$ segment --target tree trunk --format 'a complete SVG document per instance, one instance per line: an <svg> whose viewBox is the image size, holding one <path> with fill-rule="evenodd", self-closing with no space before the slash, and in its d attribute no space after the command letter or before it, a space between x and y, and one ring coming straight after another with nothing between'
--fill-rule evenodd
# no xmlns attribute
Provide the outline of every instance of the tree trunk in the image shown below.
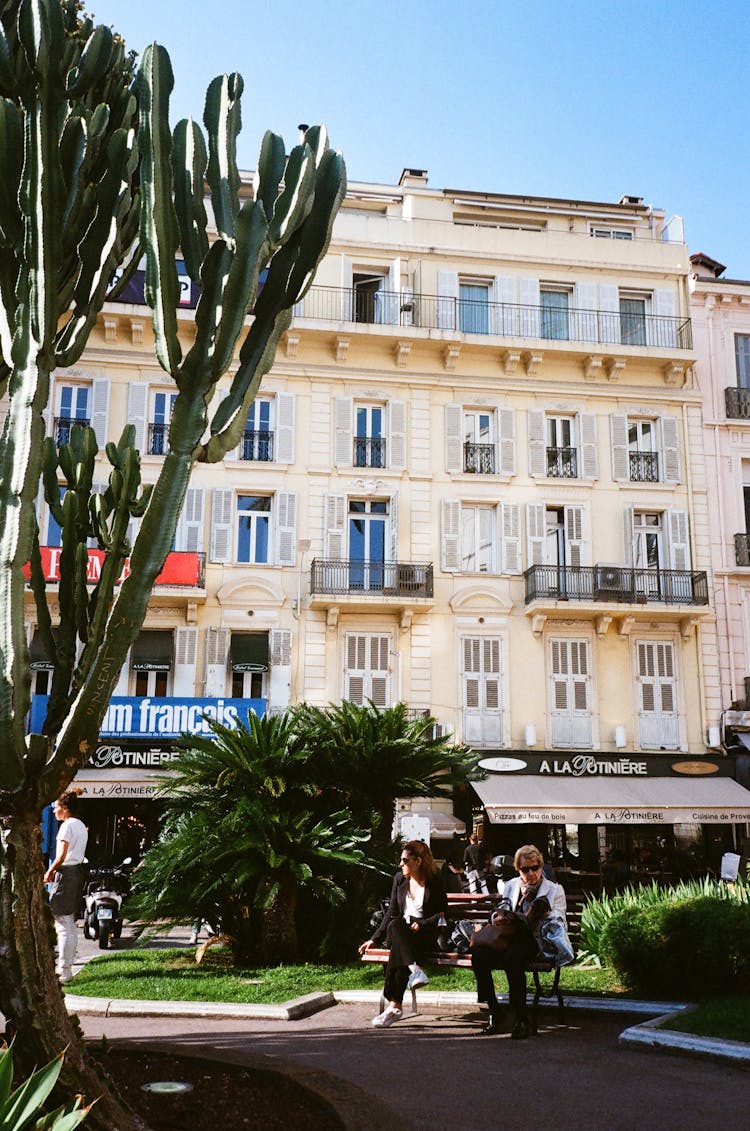
<svg viewBox="0 0 750 1131"><path fill-rule="evenodd" d="M0 818L0 1009L6 1020L6 1039L14 1039L14 1060L19 1073L24 1076L66 1050L63 1068L55 1094L58 1102L69 1101L80 1092L88 1102L97 1101L86 1121L86 1127L98 1131L147 1131L146 1124L126 1108L113 1090L112 1084L88 1058L77 1017L68 1015L55 971L53 948L54 933L42 883L43 869L40 816L34 805L11 816L4 814Z"/></svg>
<svg viewBox="0 0 750 1131"><path fill-rule="evenodd" d="M298 899L298 887L294 881L282 881L276 895L270 905L262 910L262 951L264 961L269 963L296 962L299 950L295 918Z"/></svg>

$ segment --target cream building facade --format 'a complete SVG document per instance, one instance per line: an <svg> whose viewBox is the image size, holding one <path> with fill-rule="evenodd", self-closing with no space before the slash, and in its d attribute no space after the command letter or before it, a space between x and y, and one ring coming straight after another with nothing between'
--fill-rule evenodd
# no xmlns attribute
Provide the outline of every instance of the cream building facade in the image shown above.
<svg viewBox="0 0 750 1131"><path fill-rule="evenodd" d="M301 303L253 408L242 443L223 464L196 467L164 583L154 593L143 635L121 675L115 703L132 710L107 720L97 767L80 776L92 798L147 801L155 765L168 761L170 736L197 700L221 713L248 699L277 711L296 701L404 701L489 757L514 763L483 799L488 817L514 840L524 825L563 858L563 842L630 847L636 825L697 837L701 814L693 791L671 816L674 789L598 794L593 786L604 776L697 783L671 767L705 760L724 708L711 569L709 497L688 285L690 264L680 222L630 196L610 204L431 188L424 170L406 169L396 185L351 184L315 284ZM90 419L100 439L117 437L126 420L136 425L146 481L156 476L166 445L174 388L155 362L148 310L134 291L131 300L107 303L80 366L56 376L49 420L62 440L71 419ZM195 294L185 279L181 325L189 343ZM52 556L59 533L42 510L42 537ZM589 784L579 797L560 792L566 773ZM117 822L102 836L114 852ZM555 780L539 795L540 773ZM602 827L623 825L608 841Z"/></svg>

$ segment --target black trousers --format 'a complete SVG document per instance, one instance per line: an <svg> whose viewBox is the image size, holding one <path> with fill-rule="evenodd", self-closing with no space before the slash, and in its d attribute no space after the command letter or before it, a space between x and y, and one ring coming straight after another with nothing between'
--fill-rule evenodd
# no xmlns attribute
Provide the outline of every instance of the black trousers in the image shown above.
<svg viewBox="0 0 750 1131"><path fill-rule="evenodd" d="M528 940L511 942L507 949L501 953L490 947L480 946L472 948L471 961L477 985L478 1002L486 1002L492 1014L498 1014L500 1010L493 979L493 970L502 968L507 975L509 990L509 1001L517 1020L526 1016L526 968L537 954L536 944Z"/></svg>
<svg viewBox="0 0 750 1131"><path fill-rule="evenodd" d="M433 949L435 941L435 931L428 927L421 927L419 931L412 931L402 917L391 921L388 927L386 941L390 951L389 959L385 968L384 997L389 1001L401 1003L407 986L410 964L420 963L424 954Z"/></svg>

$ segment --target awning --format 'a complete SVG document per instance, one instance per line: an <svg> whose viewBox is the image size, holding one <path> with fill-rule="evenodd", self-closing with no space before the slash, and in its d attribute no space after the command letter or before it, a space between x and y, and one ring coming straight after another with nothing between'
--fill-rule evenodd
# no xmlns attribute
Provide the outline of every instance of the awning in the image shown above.
<svg viewBox="0 0 750 1131"><path fill-rule="evenodd" d="M543 778L527 775L496 775L472 784L493 824L624 824L738 823L750 821L750 792L731 778L704 778L686 779L667 777L636 780L629 778Z"/></svg>
<svg viewBox="0 0 750 1131"><path fill-rule="evenodd" d="M449 837L455 834L464 835L466 831L465 824L452 814L429 808L410 811L399 814L399 828L401 832L404 820L413 817L417 817L429 820L430 824L429 832L431 837Z"/></svg>
<svg viewBox="0 0 750 1131"><path fill-rule="evenodd" d="M171 670L173 653L173 633L169 631L146 631L141 633L134 643L131 652L131 669L143 671L156 670L167 671Z"/></svg>
<svg viewBox="0 0 750 1131"><path fill-rule="evenodd" d="M30 645L29 652L30 669L35 671L42 670L54 670L54 664L45 647L41 633L35 632Z"/></svg>
<svg viewBox="0 0 750 1131"><path fill-rule="evenodd" d="M155 799L168 774L166 771L156 771L119 769L115 772L99 771L87 768L78 772L72 784L79 791L83 800Z"/></svg>
<svg viewBox="0 0 750 1131"><path fill-rule="evenodd" d="M269 657L268 634L232 633L230 653L232 670L240 672L264 672L269 670Z"/></svg>

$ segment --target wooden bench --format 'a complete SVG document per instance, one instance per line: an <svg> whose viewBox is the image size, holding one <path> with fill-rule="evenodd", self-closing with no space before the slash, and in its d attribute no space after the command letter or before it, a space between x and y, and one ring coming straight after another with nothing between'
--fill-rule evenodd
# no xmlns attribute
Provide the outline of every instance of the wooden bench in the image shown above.
<svg viewBox="0 0 750 1131"><path fill-rule="evenodd" d="M556 997L558 1005L558 1015L561 1023L565 1022L565 1009L560 983L561 967L556 967L552 960L540 957L529 964L526 969L532 974L534 982L534 995L531 1008L531 1029L535 1035L538 1030L538 1008L541 996ZM448 893L447 897L449 921L470 920L479 926L488 921L500 902L501 894ZM424 964L428 966L471 967L471 955L457 952L435 952L425 956ZM578 949L583 898L568 895L567 919L568 933L574 948ZM389 949L372 947L362 955L362 961L384 965L389 959ZM553 974L553 980L548 992L544 994L540 978L541 974ZM413 1014L418 1014L416 989L411 989Z"/></svg>

